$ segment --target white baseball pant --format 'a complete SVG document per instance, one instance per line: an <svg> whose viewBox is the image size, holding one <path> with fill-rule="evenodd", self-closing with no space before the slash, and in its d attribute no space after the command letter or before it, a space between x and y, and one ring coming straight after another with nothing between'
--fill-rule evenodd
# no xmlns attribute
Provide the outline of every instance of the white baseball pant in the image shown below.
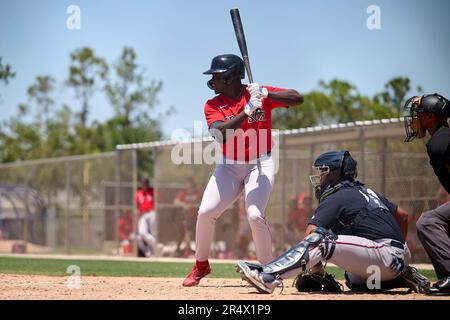
<svg viewBox="0 0 450 320"><path fill-rule="evenodd" d="M154 210L148 212L143 214L140 218L138 224L138 232L139 236L147 243L145 244L149 245L152 249L153 252L156 248L157 241L154 236L156 231L156 214Z"/></svg>
<svg viewBox="0 0 450 320"><path fill-rule="evenodd" d="M256 249L256 256L260 263L264 264L269 262L273 259L272 250L272 238L268 224L265 218L265 210L267 205L273 188L275 167L273 158L269 155L263 155L254 163L218 163L205 189L198 213L196 231L196 259L199 261L204 261L208 259L213 238L215 222L226 209L236 200L240 193L244 190L245 194L245 204L247 215Z"/></svg>
<svg viewBox="0 0 450 320"><path fill-rule="evenodd" d="M402 265L406 266L410 263L411 255L409 250L405 243L403 250L391 245L392 239L382 239L375 241L360 237L345 235L339 235L337 240L335 249L331 257L328 261L344 269L350 282L354 284L365 284L368 278L377 273L380 281L391 280L397 277L401 272ZM307 269L314 267L317 263L323 260L322 254L318 246L309 251L309 255L310 259L306 266ZM283 279L295 276L301 272L300 267L282 274Z"/></svg>

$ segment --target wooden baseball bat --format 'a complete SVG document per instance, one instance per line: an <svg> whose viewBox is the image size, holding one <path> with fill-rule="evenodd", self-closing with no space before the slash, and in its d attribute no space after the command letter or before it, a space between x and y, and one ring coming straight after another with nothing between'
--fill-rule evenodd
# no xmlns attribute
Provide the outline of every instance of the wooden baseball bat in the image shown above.
<svg viewBox="0 0 450 320"><path fill-rule="evenodd" d="M230 12L237 40L240 50L244 63L245 68L247 72L248 78L250 83L253 83L253 78L250 66L247 47L244 32L240 15L239 10L238 8L234 8L230 10Z"/></svg>

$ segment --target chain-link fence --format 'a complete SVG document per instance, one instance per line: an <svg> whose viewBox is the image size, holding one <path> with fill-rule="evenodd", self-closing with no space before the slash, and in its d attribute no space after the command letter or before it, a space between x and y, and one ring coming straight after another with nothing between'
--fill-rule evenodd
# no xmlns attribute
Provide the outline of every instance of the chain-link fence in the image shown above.
<svg viewBox="0 0 450 320"><path fill-rule="evenodd" d="M215 142L210 139L200 139L186 144L176 144L169 142L142 143L118 147L116 152L76 157L69 157L0 165L0 184L7 188L24 188L16 200L12 200L14 192L0 191L0 228L5 239L21 240L44 247L54 252L78 253L85 252L113 254L119 247L118 222L122 215L129 213L135 230L138 216L133 199L141 176L147 176L156 191L154 195L157 215L157 239L164 247L159 253L163 255L179 255L180 244L184 239L184 211L175 203L175 199L184 189L188 178L192 179L199 190L203 191L214 169L214 164L204 158ZM322 152L338 149L348 149L358 162L358 178L371 188L383 194L406 210L409 215L409 243L416 261L426 261L426 256L415 234L415 223L421 212L436 207L440 201L440 185L429 165L423 142L403 143L404 129L401 119L351 123L340 125L282 131L276 136L278 167L274 188L266 213L273 229L274 246L279 252L295 241L287 227L292 202L313 192L308 176L312 173L312 162ZM216 224L215 240L212 252L212 257L236 257L240 244L243 220L238 200L221 217ZM180 146L184 150L185 164L174 160L174 156L179 155ZM251 242L247 247L250 258L254 247ZM318 206L314 199L312 207Z"/></svg>
<svg viewBox="0 0 450 320"><path fill-rule="evenodd" d="M103 252L108 241L115 239L115 211L110 212L111 203L109 195L114 192L116 183L116 169L118 160L115 152L92 155L57 158L0 165L0 182L3 187L0 196L0 225L3 242L8 241L7 245L13 245L19 240L26 242L19 244L28 246L28 252L94 253Z"/></svg>

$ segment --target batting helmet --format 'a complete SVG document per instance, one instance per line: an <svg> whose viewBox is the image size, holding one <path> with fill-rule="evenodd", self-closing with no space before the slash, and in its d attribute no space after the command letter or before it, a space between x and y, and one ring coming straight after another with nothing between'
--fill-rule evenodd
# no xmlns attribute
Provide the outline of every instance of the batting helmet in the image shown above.
<svg viewBox="0 0 450 320"><path fill-rule="evenodd" d="M214 57L212 60L210 68L202 74L213 74L218 73L222 74L221 78L225 83L229 84L235 79L243 79L245 76L245 69L243 60L238 56L231 54L225 54ZM214 89L210 80L208 82L208 86L210 89Z"/></svg>

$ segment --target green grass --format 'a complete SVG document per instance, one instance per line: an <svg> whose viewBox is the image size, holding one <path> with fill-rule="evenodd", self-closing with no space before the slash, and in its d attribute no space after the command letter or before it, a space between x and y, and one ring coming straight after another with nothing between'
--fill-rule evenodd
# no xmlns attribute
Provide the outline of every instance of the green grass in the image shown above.
<svg viewBox="0 0 450 320"><path fill-rule="evenodd" d="M19 274L28 274L54 276L68 276L67 269L70 265L79 265L82 276L120 276L143 277L185 277L192 267L192 263L160 262L140 262L118 261L96 260L78 260L74 259L66 260L52 259L0 257L0 273ZM213 278L239 278L239 275L235 271L234 265L230 264L217 263L212 265L213 271L210 276ZM343 270L339 268L331 267L327 267L327 271L335 276L340 280L344 279ZM432 281L436 280L435 273L431 270L419 270Z"/></svg>

